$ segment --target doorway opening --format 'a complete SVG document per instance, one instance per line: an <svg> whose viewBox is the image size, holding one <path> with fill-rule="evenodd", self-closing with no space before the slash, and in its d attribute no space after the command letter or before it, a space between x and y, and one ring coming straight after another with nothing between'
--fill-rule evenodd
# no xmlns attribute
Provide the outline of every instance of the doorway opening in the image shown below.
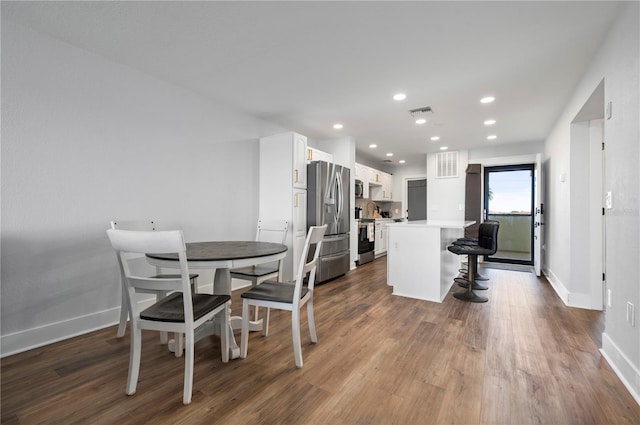
<svg viewBox="0 0 640 425"><path fill-rule="evenodd" d="M534 174L535 164L514 165L489 167L484 167L484 219L500 221L500 228L498 234L498 250L494 255L485 257L485 261L527 265L533 265L534 241Z"/></svg>
<svg viewBox="0 0 640 425"><path fill-rule="evenodd" d="M407 180L407 221L427 220L427 181L424 179L417 179Z"/></svg>

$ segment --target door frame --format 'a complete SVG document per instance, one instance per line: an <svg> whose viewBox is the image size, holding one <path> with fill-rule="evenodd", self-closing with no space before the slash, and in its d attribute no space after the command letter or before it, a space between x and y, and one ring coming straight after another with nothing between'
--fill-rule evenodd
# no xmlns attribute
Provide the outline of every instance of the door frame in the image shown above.
<svg viewBox="0 0 640 425"><path fill-rule="evenodd" d="M419 180L424 180L428 181L426 173L421 175L417 175L403 176L402 187L402 217L406 219L408 207L408 181ZM428 205L427 208L427 220L428 218Z"/></svg>
<svg viewBox="0 0 640 425"><path fill-rule="evenodd" d="M523 171L530 171L531 175L530 182L530 188L531 192L530 201L531 214L530 233L530 255L529 260L523 260L495 257L484 256L484 260L490 262L526 265L534 266L535 244L535 217L536 185L535 179L536 163L522 163L516 164L489 166L483 167L483 178L482 182L483 190L483 215L482 213L483 221L488 219L489 212L487 207L489 199L489 192L487 188L488 183L487 176L492 172Z"/></svg>

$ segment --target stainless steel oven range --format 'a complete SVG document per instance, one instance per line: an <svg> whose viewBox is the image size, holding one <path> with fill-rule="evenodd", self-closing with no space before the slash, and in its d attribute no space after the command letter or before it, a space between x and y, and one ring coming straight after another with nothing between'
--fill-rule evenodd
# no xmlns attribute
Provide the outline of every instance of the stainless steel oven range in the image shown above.
<svg viewBox="0 0 640 425"><path fill-rule="evenodd" d="M357 265L361 265L374 260L375 238L375 219L358 219L358 254Z"/></svg>

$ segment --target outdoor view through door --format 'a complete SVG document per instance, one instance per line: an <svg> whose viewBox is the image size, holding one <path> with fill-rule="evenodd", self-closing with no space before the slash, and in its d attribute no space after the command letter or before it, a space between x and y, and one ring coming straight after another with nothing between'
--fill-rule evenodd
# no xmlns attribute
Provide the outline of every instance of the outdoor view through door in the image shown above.
<svg viewBox="0 0 640 425"><path fill-rule="evenodd" d="M532 213L534 201L534 164L510 166L484 167L484 210L485 220L495 220L501 222L498 234L498 250L495 255L485 258L489 261L533 265L533 217Z"/></svg>

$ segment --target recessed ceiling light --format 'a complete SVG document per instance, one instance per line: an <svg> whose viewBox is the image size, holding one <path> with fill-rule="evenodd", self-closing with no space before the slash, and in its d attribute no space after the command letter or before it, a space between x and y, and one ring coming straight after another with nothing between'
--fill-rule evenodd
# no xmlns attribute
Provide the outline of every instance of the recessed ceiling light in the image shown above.
<svg viewBox="0 0 640 425"><path fill-rule="evenodd" d="M371 144L370 143L369 148L373 148L371 149L376 148L377 148L377 144Z"/></svg>
<svg viewBox="0 0 640 425"><path fill-rule="evenodd" d="M484 121L484 125L488 126L493 125L496 123L496 120L492 119L489 119Z"/></svg>
<svg viewBox="0 0 640 425"><path fill-rule="evenodd" d="M393 153L386 153L387 158L388 157L392 157L393 155Z"/></svg>
<svg viewBox="0 0 640 425"><path fill-rule="evenodd" d="M429 139L432 141L436 141L440 140L440 137L438 136L433 136Z"/></svg>
<svg viewBox="0 0 640 425"><path fill-rule="evenodd" d="M488 97L484 97L479 101L484 104L485 104L493 102L495 99L495 97L491 96L486 96Z"/></svg>
<svg viewBox="0 0 640 425"><path fill-rule="evenodd" d="M333 125L333 128L337 130L339 130L343 128L343 125L339 123L337 123Z"/></svg>
<svg viewBox="0 0 640 425"><path fill-rule="evenodd" d="M418 119L415 121L417 125L418 124L424 124L426 123L426 119L422 118L421 118L419 119Z"/></svg>
<svg viewBox="0 0 640 425"><path fill-rule="evenodd" d="M489 140L493 140L497 138L497 136L495 135L491 135L487 136L488 141Z"/></svg>
<svg viewBox="0 0 640 425"><path fill-rule="evenodd" d="M404 160L401 160L397 161L401 164L403 164L407 162Z"/></svg>
<svg viewBox="0 0 640 425"><path fill-rule="evenodd" d="M406 99L406 94L402 93L398 93L393 96L393 99L397 101L401 101Z"/></svg>
<svg viewBox="0 0 640 425"><path fill-rule="evenodd" d="M441 146L440 149L441 150L443 151L448 149L448 147L446 146Z"/></svg>

